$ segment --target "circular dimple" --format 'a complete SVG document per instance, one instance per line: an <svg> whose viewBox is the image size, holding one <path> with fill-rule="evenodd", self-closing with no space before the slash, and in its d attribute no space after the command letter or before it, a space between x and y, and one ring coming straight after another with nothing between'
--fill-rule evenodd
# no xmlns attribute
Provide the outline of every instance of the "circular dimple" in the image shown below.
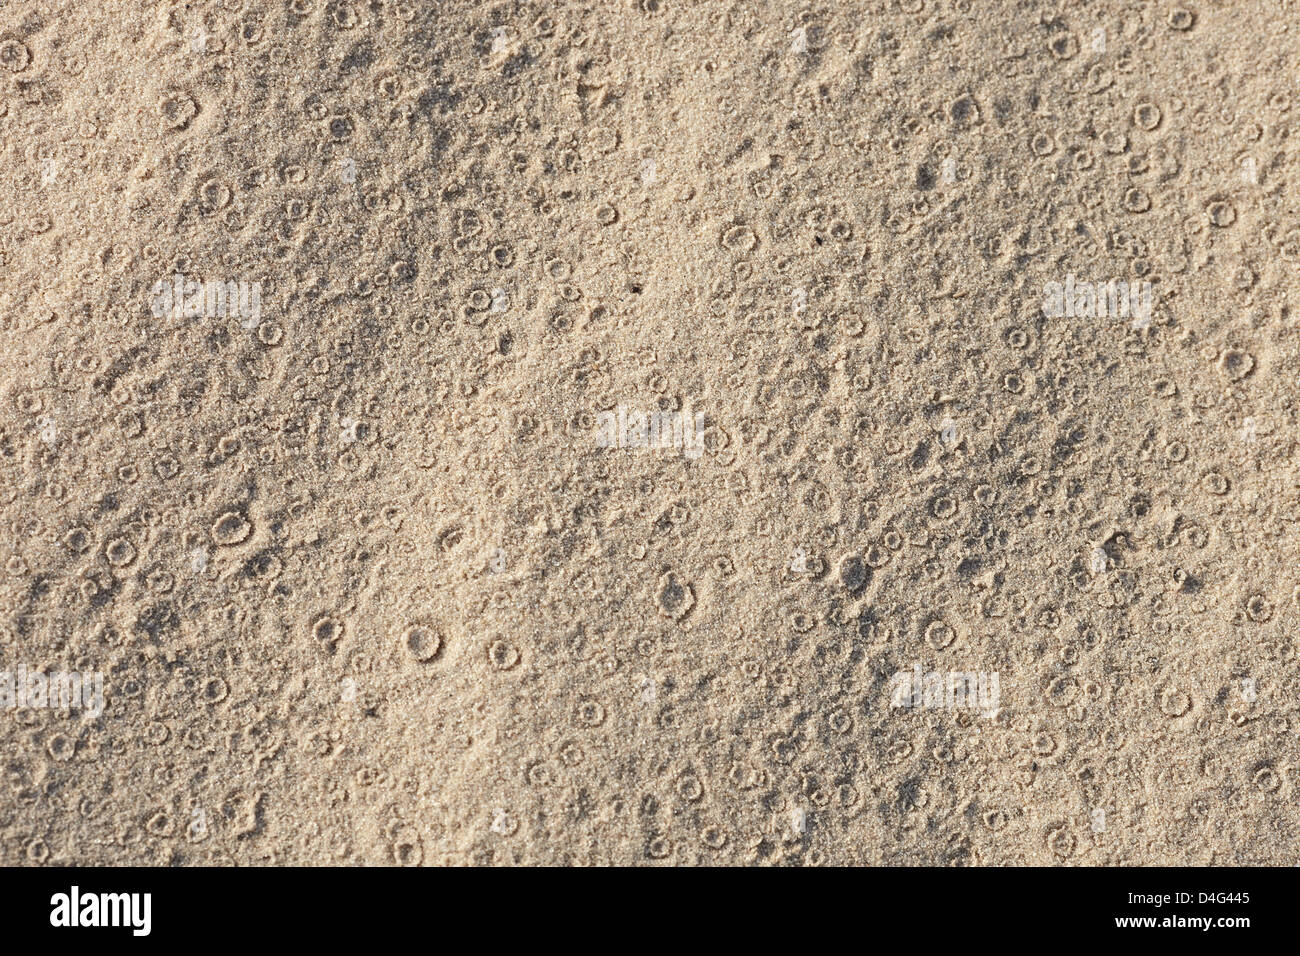
<svg viewBox="0 0 1300 956"><path fill-rule="evenodd" d="M1162 118L1162 112L1156 104L1146 102L1138 105L1134 110L1133 119L1135 125L1146 131L1155 130L1159 125Z"/></svg>
<svg viewBox="0 0 1300 956"><path fill-rule="evenodd" d="M40 413L44 407L43 399L38 395L33 393L25 392L18 395L15 401L16 406L20 411L30 415L35 415Z"/></svg>
<svg viewBox="0 0 1300 956"><path fill-rule="evenodd" d="M862 558L857 555L848 555L841 560L839 568L839 578L843 587L851 592L857 592L867 583L869 572Z"/></svg>
<svg viewBox="0 0 1300 956"><path fill-rule="evenodd" d="M1216 472L1208 472L1203 479L1203 485L1211 494L1220 495L1226 494L1230 486L1228 479L1220 473Z"/></svg>
<svg viewBox="0 0 1300 956"><path fill-rule="evenodd" d="M1174 8L1168 13L1167 22L1171 29L1179 31L1186 31L1191 29L1195 22L1195 14L1191 11L1184 8Z"/></svg>
<svg viewBox="0 0 1300 956"><path fill-rule="evenodd" d="M520 657L518 650L507 641L498 639L492 642L488 649L488 659L492 666L499 670L510 670L518 664Z"/></svg>
<svg viewBox="0 0 1300 956"><path fill-rule="evenodd" d="M753 231L745 226L734 226L724 231L721 238L722 246L733 252L750 252L757 244L757 237Z"/></svg>
<svg viewBox="0 0 1300 956"><path fill-rule="evenodd" d="M708 826L701 833L700 839L702 844L712 850L720 850L724 848L728 840L726 831L717 826Z"/></svg>
<svg viewBox="0 0 1300 956"><path fill-rule="evenodd" d="M21 72L27 69L31 61L31 54L27 47L17 39L10 38L0 41L0 67L10 72L15 73Z"/></svg>
<svg viewBox="0 0 1300 956"><path fill-rule="evenodd" d="M74 756L76 749L76 739L62 733L57 733L47 740L46 748L52 759L62 762L69 760Z"/></svg>
<svg viewBox="0 0 1300 956"><path fill-rule="evenodd" d="M229 689L225 680L219 677L214 677L207 680L204 684L201 693L202 698L205 703L211 704L218 703L226 699Z"/></svg>
<svg viewBox="0 0 1300 956"><path fill-rule="evenodd" d="M1077 692L1077 684L1072 678L1064 677L1055 677L1049 683L1045 693L1045 697L1049 704L1059 707L1066 707L1073 701Z"/></svg>
<svg viewBox="0 0 1300 956"><path fill-rule="evenodd" d="M169 130L181 130L187 128L198 112L198 106L194 98L183 92L174 92L164 96L159 105L159 111L164 124Z"/></svg>
<svg viewBox="0 0 1300 956"><path fill-rule="evenodd" d="M1048 47L1052 56L1059 60L1070 60L1078 53L1079 47L1077 39L1070 33L1061 33L1048 40Z"/></svg>
<svg viewBox="0 0 1300 956"><path fill-rule="evenodd" d="M136 549L130 541L124 538L116 538L108 543L105 549L105 556L111 565L120 567L128 565L133 561L136 555Z"/></svg>
<svg viewBox="0 0 1300 956"><path fill-rule="evenodd" d="M691 773L685 773L677 780L677 793L685 800L689 802L696 802L703 796L704 788L702 783L697 776Z"/></svg>
<svg viewBox="0 0 1300 956"><path fill-rule="evenodd" d="M646 850L648 857L655 859L664 859L668 857L672 850L672 844L666 837L660 836L655 836L648 842Z"/></svg>
<svg viewBox="0 0 1300 956"><path fill-rule="evenodd" d="M402 644L413 659L420 662L429 662L438 656L443 646L443 640L441 634L431 626L423 623L416 623L409 626L402 635Z"/></svg>
<svg viewBox="0 0 1300 956"><path fill-rule="evenodd" d="M1124 208L1131 213L1142 213L1148 211L1151 207L1151 199L1145 191L1137 187L1126 190L1123 199Z"/></svg>
<svg viewBox="0 0 1300 956"><path fill-rule="evenodd" d="M1231 203L1221 200L1216 200L1209 203L1206 208L1206 214L1211 224L1218 228L1225 228L1233 224L1236 219L1236 209Z"/></svg>
<svg viewBox="0 0 1300 956"><path fill-rule="evenodd" d="M577 708L577 719L584 725L590 727L600 726L605 721L605 708L597 701L588 699L580 702Z"/></svg>
<svg viewBox="0 0 1300 956"><path fill-rule="evenodd" d="M1263 594L1255 594L1248 598L1246 605L1247 614L1252 622L1263 623L1271 619L1273 612L1273 606Z"/></svg>
<svg viewBox="0 0 1300 956"><path fill-rule="evenodd" d="M868 566L874 569L878 569L884 567L889 561L891 556L888 550L876 545L869 546L864 554L864 560Z"/></svg>
<svg viewBox="0 0 1300 956"><path fill-rule="evenodd" d="M1047 156L1054 152L1056 147L1053 139L1050 134L1043 132L1039 132L1033 136L1030 143L1032 151L1037 155L1041 157Z"/></svg>
<svg viewBox="0 0 1300 956"><path fill-rule="evenodd" d="M236 511L231 511L220 516L212 527L212 539L219 546L232 546L246 540L251 533L251 524L242 514Z"/></svg>
<svg viewBox="0 0 1300 956"><path fill-rule="evenodd" d="M171 732L169 726L161 720L153 720L146 725L142 735L146 743L152 746L159 746L167 741L171 737Z"/></svg>
<svg viewBox="0 0 1300 956"><path fill-rule="evenodd" d="M1120 154L1124 152L1128 144L1127 136L1123 132L1116 130L1107 130L1101 134L1101 141L1104 149L1111 154Z"/></svg>
<svg viewBox="0 0 1300 956"><path fill-rule="evenodd" d="M344 116L335 116L329 121L328 128L331 137L336 140L345 140L351 137L354 131L354 124L350 117Z"/></svg>
<svg viewBox="0 0 1300 956"><path fill-rule="evenodd" d="M212 211L218 210L228 205L232 197L232 193L229 187L223 182L217 179L209 179L198 188L201 201L205 209Z"/></svg>
<svg viewBox="0 0 1300 956"><path fill-rule="evenodd" d="M1255 369L1255 359L1248 353L1238 349L1228 349L1223 354L1219 363L1220 370L1232 380L1240 380L1246 377Z"/></svg>
<svg viewBox="0 0 1300 956"><path fill-rule="evenodd" d="M933 649L940 650L952 645L956 638L956 632L951 626L942 621L933 621L927 627L925 633L925 640Z"/></svg>
<svg viewBox="0 0 1300 956"><path fill-rule="evenodd" d="M70 530L65 536L63 540L66 547L75 553L83 553L89 549L91 542L91 536L89 530L81 527Z"/></svg>
<svg viewBox="0 0 1300 956"><path fill-rule="evenodd" d="M328 614L318 618L311 627L312 635L316 640L331 647L344 637L344 625L342 621Z"/></svg>
<svg viewBox="0 0 1300 956"><path fill-rule="evenodd" d="M885 751L885 757L890 764L899 764L911 756L915 749L912 743L906 739L898 738L892 741L887 747Z"/></svg>
<svg viewBox="0 0 1300 956"><path fill-rule="evenodd" d="M690 585L680 582L672 572L667 572L660 579L656 596L656 604L661 615L673 620L679 620L687 614L695 603L694 593Z"/></svg>
<svg viewBox="0 0 1300 956"><path fill-rule="evenodd" d="M1280 789L1282 783L1281 778L1275 770L1271 767L1266 766L1259 769L1254 776L1254 783L1257 788L1266 792L1275 792Z"/></svg>
<svg viewBox="0 0 1300 956"><path fill-rule="evenodd" d="M1159 696L1159 705L1162 712L1171 717L1178 717L1184 715L1190 709L1191 703L1190 696L1173 685L1167 685L1161 692Z"/></svg>
<svg viewBox="0 0 1300 956"><path fill-rule="evenodd" d="M1046 844L1049 850L1055 855L1062 858L1070 856L1074 852L1076 845L1076 838L1064 824L1059 824L1049 829L1046 835Z"/></svg>

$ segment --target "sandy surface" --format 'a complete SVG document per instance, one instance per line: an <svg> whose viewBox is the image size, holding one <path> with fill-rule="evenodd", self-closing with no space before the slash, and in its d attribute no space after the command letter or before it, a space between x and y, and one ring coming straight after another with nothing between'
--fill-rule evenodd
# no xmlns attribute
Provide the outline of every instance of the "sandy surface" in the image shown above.
<svg viewBox="0 0 1300 956"><path fill-rule="evenodd" d="M102 675L102 707L0 698L0 862L59 864L998 864L1293 863L1297 850L1297 328L1300 15L1291 3L723 2L476 3L8 1L0 15L0 671ZM1119 316L1079 291L1115 280L1150 294ZM235 283L224 303L185 292L190 283Z"/></svg>

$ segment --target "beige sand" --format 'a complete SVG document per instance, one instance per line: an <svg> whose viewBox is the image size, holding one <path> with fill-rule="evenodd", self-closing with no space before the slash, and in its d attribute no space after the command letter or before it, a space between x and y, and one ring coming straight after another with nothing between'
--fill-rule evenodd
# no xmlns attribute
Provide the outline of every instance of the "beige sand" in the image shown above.
<svg viewBox="0 0 1300 956"><path fill-rule="evenodd" d="M997 864L1294 863L1297 850L1297 314L1297 9L1293 3L735 2L471 2L0 2L0 665L21 695L63 675L103 678L102 702L13 697L0 711L0 862L60 864ZM1112 315L1108 284L1115 280L1133 285L1130 311Z"/></svg>

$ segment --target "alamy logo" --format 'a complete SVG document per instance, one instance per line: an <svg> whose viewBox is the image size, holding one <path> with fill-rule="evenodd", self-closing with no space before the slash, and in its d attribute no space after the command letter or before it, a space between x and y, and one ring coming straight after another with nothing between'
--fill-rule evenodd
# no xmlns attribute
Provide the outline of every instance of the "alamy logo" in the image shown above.
<svg viewBox="0 0 1300 956"><path fill-rule="evenodd" d="M261 308L261 283L255 282L214 280L205 282L187 278L184 274L178 273L168 279L159 279L151 290L152 298L151 311L157 318L167 318L232 317L240 319L245 328L256 328L260 322Z"/></svg>
<svg viewBox="0 0 1300 956"><path fill-rule="evenodd" d="M58 672L48 675L38 670L30 670L20 663L15 671L0 671L0 709L27 708L53 708L80 709L93 718L99 717L104 710L103 673Z"/></svg>
<svg viewBox="0 0 1300 956"><path fill-rule="evenodd" d="M81 894L78 886L73 885L69 893L54 894L51 898L50 924L55 927L130 927L136 937L149 936L151 929L151 893L93 893Z"/></svg>
<svg viewBox="0 0 1300 956"><path fill-rule="evenodd" d="M1000 681L998 672L943 672L937 671L923 672L922 666L917 662L911 671L898 671L890 681L890 703L892 708L963 709L978 711L987 717L993 716L999 707L1000 695Z"/></svg>
<svg viewBox="0 0 1300 956"><path fill-rule="evenodd" d="M1152 286L1150 282L1129 282L1113 279L1103 282L1080 281L1068 273L1064 283L1052 281L1045 283L1042 306L1045 315L1051 318L1066 317L1088 318L1113 316L1122 318L1131 317L1142 322L1149 322L1152 312Z"/></svg>
<svg viewBox="0 0 1300 956"><path fill-rule="evenodd" d="M616 412L604 411L597 414L597 446L603 448L672 450L680 449L684 455L693 459L699 458L704 449L704 416L702 412L659 411L643 412L620 405Z"/></svg>

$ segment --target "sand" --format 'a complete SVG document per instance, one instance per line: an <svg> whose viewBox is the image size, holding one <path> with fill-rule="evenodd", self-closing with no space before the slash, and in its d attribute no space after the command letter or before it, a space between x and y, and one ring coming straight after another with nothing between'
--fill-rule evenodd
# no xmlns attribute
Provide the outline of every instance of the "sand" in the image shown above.
<svg viewBox="0 0 1300 956"><path fill-rule="evenodd" d="M1300 19L1290 3L729 2L474 2L0 2L0 499L0 861L6 864L719 865L1292 864L1297 858L1297 373L1297 60Z"/></svg>

